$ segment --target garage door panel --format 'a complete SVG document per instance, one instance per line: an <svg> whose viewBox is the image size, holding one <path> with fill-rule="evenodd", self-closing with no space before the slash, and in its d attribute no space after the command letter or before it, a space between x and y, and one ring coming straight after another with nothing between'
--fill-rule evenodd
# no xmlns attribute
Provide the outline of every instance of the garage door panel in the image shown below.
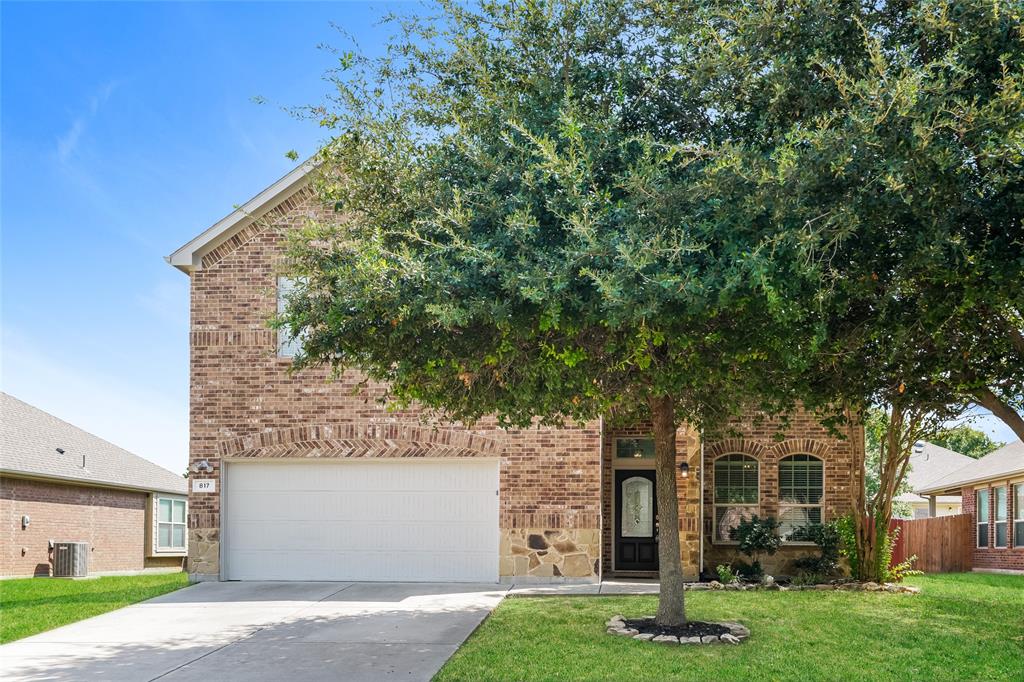
<svg viewBox="0 0 1024 682"><path fill-rule="evenodd" d="M236 464L231 486L237 491L287 492L291 491L358 492L368 490L420 491L493 491L494 466L493 462L466 460L453 471L437 464L443 460L381 460L383 461L324 463L251 463ZM394 467L416 473L412 476L395 476Z"/></svg>
<svg viewBox="0 0 1024 682"><path fill-rule="evenodd" d="M306 550L286 557L279 554L268 558L265 554L239 552L237 559L240 567L233 574L233 580L292 580L333 581L340 574L346 575L345 581L410 581L438 582L449 581L476 582L491 568L494 559L488 554L478 553L474 555L405 552L400 554L378 553L367 556L362 554L330 552L325 550ZM410 578L411 573L417 577Z"/></svg>
<svg viewBox="0 0 1024 682"><path fill-rule="evenodd" d="M393 552L412 551L462 551L495 530L490 523L462 524L446 530L444 542L455 549L451 550L438 546L433 527L426 523L390 524L378 523L360 524L335 521L315 523L297 524L290 522L235 522L231 529L231 546L234 551L267 551L280 550L299 551L320 546L332 547L336 551L389 551Z"/></svg>
<svg viewBox="0 0 1024 682"><path fill-rule="evenodd" d="M468 520L482 508L486 508L495 496L495 490L481 493L456 493L449 491L415 492L374 491L346 492L302 491L252 492L238 491L232 488L228 514L231 519L258 519L272 521L302 521L320 519L329 519L353 522L386 521L408 521L407 510L411 507L417 510L416 521L445 522L459 523Z"/></svg>
<svg viewBox="0 0 1024 682"><path fill-rule="evenodd" d="M231 579L296 580L352 580L497 581L498 527L498 462L491 460L435 460L404 461L388 460L312 462L248 462L228 464L225 491L225 544L226 576Z"/></svg>

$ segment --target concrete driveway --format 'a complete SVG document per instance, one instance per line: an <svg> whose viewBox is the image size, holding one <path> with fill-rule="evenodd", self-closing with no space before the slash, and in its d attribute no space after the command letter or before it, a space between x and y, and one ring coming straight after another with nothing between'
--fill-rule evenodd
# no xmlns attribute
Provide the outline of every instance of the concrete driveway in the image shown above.
<svg viewBox="0 0 1024 682"><path fill-rule="evenodd" d="M198 584L157 598L0 647L0 674L6 681L39 680L220 680L429 680L503 597L508 588L492 584L228 582Z"/></svg>

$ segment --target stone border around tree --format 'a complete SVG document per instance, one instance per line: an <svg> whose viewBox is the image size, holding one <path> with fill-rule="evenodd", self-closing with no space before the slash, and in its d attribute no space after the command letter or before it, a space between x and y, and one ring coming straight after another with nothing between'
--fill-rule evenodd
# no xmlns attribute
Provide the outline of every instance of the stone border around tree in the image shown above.
<svg viewBox="0 0 1024 682"><path fill-rule="evenodd" d="M750 638L750 630L739 622L713 622L709 624L722 626L729 631L720 635L711 635L687 637L668 635L658 635L648 632L643 632L627 625L622 615L615 615L606 624L608 633L617 636L629 637L639 641L647 641L662 644L689 645L705 645L726 644L737 645ZM646 618L653 619L653 615Z"/></svg>

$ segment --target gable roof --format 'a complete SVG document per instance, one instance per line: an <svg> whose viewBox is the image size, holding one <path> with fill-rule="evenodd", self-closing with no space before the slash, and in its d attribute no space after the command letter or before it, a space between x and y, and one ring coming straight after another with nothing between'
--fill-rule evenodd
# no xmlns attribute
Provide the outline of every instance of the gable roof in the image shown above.
<svg viewBox="0 0 1024 682"><path fill-rule="evenodd" d="M912 491L922 488L977 461L970 457L928 442L924 442L915 446L910 458L910 468L907 477L907 481ZM908 502L926 502L925 498L913 492L909 492L896 497L897 501ZM958 498L954 496L943 496L938 502L959 502Z"/></svg>
<svg viewBox="0 0 1024 682"><path fill-rule="evenodd" d="M11 474L128 489L187 494L187 480L182 477L5 393L0 393L0 473Z"/></svg>
<svg viewBox="0 0 1024 682"><path fill-rule="evenodd" d="M287 199L305 186L309 179L309 174L316 166L315 160L311 159L301 164L264 190L165 258L168 263L186 273L190 273L202 267L202 257L247 227L264 213Z"/></svg>
<svg viewBox="0 0 1024 682"><path fill-rule="evenodd" d="M1024 442L1018 440L1004 446L989 454L942 478L925 485L915 492L924 495L947 493L959 494L961 487L994 479L1001 479L1020 475L1024 475Z"/></svg>

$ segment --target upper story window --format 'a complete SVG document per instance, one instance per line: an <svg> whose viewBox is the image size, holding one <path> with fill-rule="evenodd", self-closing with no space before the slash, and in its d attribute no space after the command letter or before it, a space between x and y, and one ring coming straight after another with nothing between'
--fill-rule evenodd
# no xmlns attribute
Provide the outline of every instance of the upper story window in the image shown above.
<svg viewBox="0 0 1024 682"><path fill-rule="evenodd" d="M779 511L780 535L784 541L811 541L809 531L811 527L822 522L822 506L824 494L823 473L823 463L821 459L807 454L798 454L781 459L779 463Z"/></svg>
<svg viewBox="0 0 1024 682"><path fill-rule="evenodd" d="M719 541L732 541L736 539L736 529L742 520L758 514L759 492L759 475L758 460L742 454L729 454L716 459L713 466L714 488L714 540Z"/></svg>
<svg viewBox="0 0 1024 682"><path fill-rule="evenodd" d="M156 549L163 551L184 551L186 547L186 501L181 499L167 498L158 498L157 503L157 538Z"/></svg>
<svg viewBox="0 0 1024 682"><path fill-rule="evenodd" d="M290 358L295 356L301 348L302 341L301 336L291 337L287 329L281 328L278 332L278 343L277 356L283 358ZM286 309L288 296L294 291L298 279L281 276L277 280L277 314L283 314Z"/></svg>
<svg viewBox="0 0 1024 682"><path fill-rule="evenodd" d="M977 547L988 547L989 543L989 520L990 516L989 499L989 491L985 489L976 490L976 509L977 533Z"/></svg>
<svg viewBox="0 0 1024 682"><path fill-rule="evenodd" d="M995 488L995 547L1003 548L1007 547L1008 541L1007 488L1005 486Z"/></svg>

